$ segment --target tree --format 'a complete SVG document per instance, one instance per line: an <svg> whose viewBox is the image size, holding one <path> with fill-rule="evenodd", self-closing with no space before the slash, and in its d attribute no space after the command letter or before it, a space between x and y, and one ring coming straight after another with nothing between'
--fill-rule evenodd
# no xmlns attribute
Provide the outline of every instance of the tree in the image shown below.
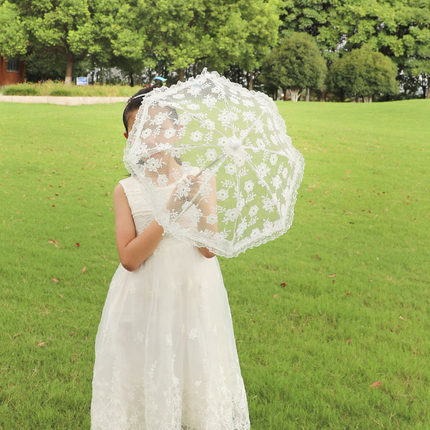
<svg viewBox="0 0 430 430"><path fill-rule="evenodd" d="M262 68L262 74L265 81L283 89L285 95L288 88L292 101L297 101L306 88L318 89L322 88L327 70L326 63L319 50L314 38L306 33L290 32L285 35L284 39L280 41L280 45L272 50L270 54L265 58Z"/></svg>
<svg viewBox="0 0 430 430"><path fill-rule="evenodd" d="M90 54L100 56L109 51L109 39L112 21L112 13L118 6L118 1L94 0L59 0L55 2L31 0L11 0L3 2L0 12L0 22L2 22L2 32L5 31L10 37L8 43L0 37L0 51L6 51L9 55L24 54L24 44L29 52L55 52L62 56L66 61L65 84L71 84L73 74L73 67L76 62L85 58ZM13 19L7 22L7 17L12 14ZM14 35L17 26L19 30Z"/></svg>
<svg viewBox="0 0 430 430"><path fill-rule="evenodd" d="M314 37L323 55L329 63L338 56L338 52L342 39L342 31L339 22L339 16L338 11L340 7L346 0L282 0L282 13L280 17L282 22L280 28L281 34L285 31L305 32Z"/></svg>
<svg viewBox="0 0 430 430"><path fill-rule="evenodd" d="M338 9L337 14L344 37L344 48L347 52L361 47L367 43L372 49L390 57L397 64L398 70L397 80L402 83L408 84L411 77L415 76L422 82L426 82L426 78L430 73L430 0L392 0L388 2L383 0L363 0L359 2L349 0L344 2Z"/></svg>
<svg viewBox="0 0 430 430"><path fill-rule="evenodd" d="M254 79L256 70L260 68L265 57L277 43L278 39L278 30L280 23L280 2L277 0L255 0L251 1L247 0L242 0L239 4L242 19L246 24L245 34L242 35L242 46L239 51L238 66L242 69L247 71L246 76L249 90L253 90Z"/></svg>
<svg viewBox="0 0 430 430"><path fill-rule="evenodd" d="M147 33L143 30L149 27L150 21L148 14L143 13L145 9L150 9L149 5L143 2L123 1L113 16L112 21L110 38L110 42L112 50L112 57L109 61L109 65L118 67L129 75L130 85L134 85L134 74L141 75L144 68L151 68L156 66L156 59L152 51L152 46Z"/></svg>
<svg viewBox="0 0 430 430"><path fill-rule="evenodd" d="M119 58L121 63L135 69L145 67L155 68L164 74L168 71L178 71L180 81L184 79L184 71L189 65L194 63L201 55L202 50L207 43L210 35L204 35L201 28L201 20L205 13L203 0L198 0L191 2L185 2L181 0L160 0L156 2L127 0L121 4L114 21L111 41L114 55Z"/></svg>
<svg viewBox="0 0 430 430"><path fill-rule="evenodd" d="M227 0L195 0L191 3L180 0L158 0L155 6L147 1L135 2L128 0L123 2L113 23L112 44L114 55L121 58L125 65L130 60L136 67L141 60L148 66L163 72L177 72L180 80L184 79L188 68L194 74L204 66L223 73L232 65L238 65L246 70L250 70L249 83L252 87L254 69L259 67L261 60L270 48L276 42L279 22L278 0L241 0L234 2Z"/></svg>
<svg viewBox="0 0 430 430"><path fill-rule="evenodd" d="M391 95L399 93L399 87L396 80L397 68L394 62L388 57L378 52L372 51L368 45L364 45L362 48L353 50L345 54L340 58L334 61L329 71L327 78L327 85L330 90L340 95L343 100L345 96L355 98L357 101L360 96L364 98L364 101L371 101L376 94Z"/></svg>
<svg viewBox="0 0 430 430"><path fill-rule="evenodd" d="M430 0L359 0L283 0L283 9L281 29L304 31L314 36L324 56L328 61L328 65L344 51L348 52L368 44L376 51L388 56L394 60L398 67L398 74L397 79L403 84L403 88L411 90L411 82L419 82L426 93L430 67Z"/></svg>
<svg viewBox="0 0 430 430"><path fill-rule="evenodd" d="M28 35L23 25L19 12L19 10L15 5L7 1L3 2L0 2L0 51L3 56L10 58L12 58L24 55L27 51L28 43Z"/></svg>

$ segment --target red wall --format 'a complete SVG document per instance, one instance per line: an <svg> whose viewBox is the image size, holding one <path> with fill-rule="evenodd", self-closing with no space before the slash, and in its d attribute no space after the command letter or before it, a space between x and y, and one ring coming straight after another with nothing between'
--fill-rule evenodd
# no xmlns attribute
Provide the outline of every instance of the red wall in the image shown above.
<svg viewBox="0 0 430 430"><path fill-rule="evenodd" d="M5 57L0 56L0 86L8 85L12 84L21 83L25 81L25 65L21 60L19 63L19 71L15 72L7 72L7 61Z"/></svg>

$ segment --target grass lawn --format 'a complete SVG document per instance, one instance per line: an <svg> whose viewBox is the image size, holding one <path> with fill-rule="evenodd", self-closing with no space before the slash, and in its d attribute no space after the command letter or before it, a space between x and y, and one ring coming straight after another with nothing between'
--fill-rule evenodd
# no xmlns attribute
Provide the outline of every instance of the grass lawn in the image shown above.
<svg viewBox="0 0 430 430"><path fill-rule="evenodd" d="M252 430L323 429L430 429L430 249L430 99L369 104L301 103L279 102L279 107L295 146L303 153L306 165L292 227L285 236L231 259L220 259L231 309L242 373L247 391ZM1 298L0 325L0 429L89 429L94 342L110 280L118 264L115 244L112 192L117 181L126 175L122 160L125 141L122 135L122 104L78 106L31 105L0 103L1 260L0 287Z"/></svg>

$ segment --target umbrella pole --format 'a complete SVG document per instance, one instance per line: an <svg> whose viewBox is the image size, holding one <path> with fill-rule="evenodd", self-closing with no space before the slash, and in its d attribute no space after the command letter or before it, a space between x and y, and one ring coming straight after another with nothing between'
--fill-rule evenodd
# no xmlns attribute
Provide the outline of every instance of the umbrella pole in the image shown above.
<svg viewBox="0 0 430 430"><path fill-rule="evenodd" d="M226 154L224 153L223 153L215 160L201 170L196 176L196 177L200 176L203 172L204 171L211 167L218 162L224 158L225 158Z"/></svg>
<svg viewBox="0 0 430 430"><path fill-rule="evenodd" d="M227 154L223 152L218 158L202 169L200 171L197 175L195 175L196 178L201 175L204 171L208 169L224 158L225 158ZM198 191L188 203L187 207L184 208L186 209L182 209L182 210L176 218L176 220L180 218L192 205L197 197L200 193Z"/></svg>

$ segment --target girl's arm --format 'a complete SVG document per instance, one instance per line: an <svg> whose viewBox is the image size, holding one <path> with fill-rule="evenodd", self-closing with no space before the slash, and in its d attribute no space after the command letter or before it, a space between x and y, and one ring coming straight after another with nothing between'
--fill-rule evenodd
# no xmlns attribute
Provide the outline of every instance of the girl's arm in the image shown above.
<svg viewBox="0 0 430 430"><path fill-rule="evenodd" d="M114 194L114 201L115 223L117 249L121 263L126 270L133 271L137 269L153 252L161 240L163 232L163 227L154 220L142 233L137 236L133 219L126 195L122 186L119 184L115 187Z"/></svg>

